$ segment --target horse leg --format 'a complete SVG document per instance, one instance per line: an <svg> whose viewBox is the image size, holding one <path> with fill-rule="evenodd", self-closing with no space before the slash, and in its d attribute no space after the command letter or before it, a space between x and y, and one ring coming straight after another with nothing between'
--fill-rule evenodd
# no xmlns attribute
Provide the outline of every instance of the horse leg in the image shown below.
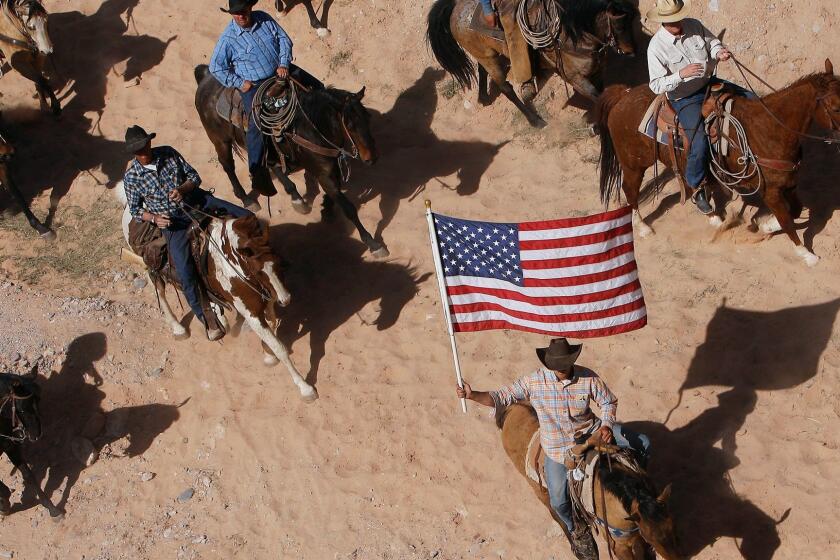
<svg viewBox="0 0 840 560"><path fill-rule="evenodd" d="M293 209L300 214L309 214L311 211L311 207L303 198L300 194L295 183L289 178L287 174L283 173L279 166L273 166L272 171L283 187L285 192L290 196L292 203Z"/></svg>
<svg viewBox="0 0 840 560"><path fill-rule="evenodd" d="M213 135L208 132L208 136L213 144L219 161L232 186L234 194L243 204L247 209L255 213L262 209L257 198L252 198L248 196L235 173L235 162L233 156L233 147L232 140L228 140L214 139Z"/></svg>
<svg viewBox="0 0 840 560"><path fill-rule="evenodd" d="M484 68L490 77L507 99L513 103L526 118L531 126L538 128L542 128L547 125L534 108L526 104L517 96L513 87L506 79L506 74L504 69L498 56L494 54L477 59L479 63L479 68Z"/></svg>
<svg viewBox="0 0 840 560"><path fill-rule="evenodd" d="M331 197L338 203L344 214L355 226L359 234L361 239L376 258L384 258L389 256L389 252L383 243L374 239L361 223L356 209L352 202L344 195L340 188L340 180L338 167L336 164L332 169L329 174L321 177L320 182L327 195Z"/></svg>
<svg viewBox="0 0 840 560"><path fill-rule="evenodd" d="M795 186L783 191L784 197L788 204L793 219L797 219L800 218L804 207L798 196L798 192Z"/></svg>
<svg viewBox="0 0 840 560"><path fill-rule="evenodd" d="M26 485L35 488L36 494L40 502L49 512L52 518L59 518L63 517L63 512L57 507L52 502L41 487L29 466L24 460L19 445L13 445L5 451L12 464L20 471Z"/></svg>
<svg viewBox="0 0 840 560"><path fill-rule="evenodd" d="M561 53L562 63L561 67L566 79L574 90L585 97L593 103L595 103L601 92L592 81L587 74L593 70L593 64L591 60L587 60L584 67L581 67L581 59Z"/></svg>
<svg viewBox="0 0 840 560"><path fill-rule="evenodd" d="M56 236L55 232L38 220L32 211L13 180L7 165L0 165L0 184L5 185L14 200L21 208L30 226L37 231L41 238L50 241L55 240Z"/></svg>
<svg viewBox="0 0 840 560"><path fill-rule="evenodd" d="M226 318L224 314L224 307L213 302L209 302L211 309L216 316L220 325L225 332L229 332L229 323Z"/></svg>
<svg viewBox="0 0 840 560"><path fill-rule="evenodd" d="M36 74L35 82L36 87L42 106L46 106L46 97L49 97L49 103L50 109L54 117L59 117L61 113L61 105L55 93L44 74L43 70L45 58L43 55L33 55L30 63Z"/></svg>
<svg viewBox="0 0 840 560"><path fill-rule="evenodd" d="M163 313L165 321L171 330L175 339L179 340L188 338L188 334L186 330L176 318L170 306L166 297L166 282L157 274L148 273L149 280L153 285L156 291L162 313Z"/></svg>
<svg viewBox="0 0 840 560"><path fill-rule="evenodd" d="M11 505L10 501L11 495L11 491L4 483L0 482L0 516L5 517L11 513Z"/></svg>
<svg viewBox="0 0 840 560"><path fill-rule="evenodd" d="M797 256L801 257L807 266L812 267L816 265L819 261L819 257L807 249L802 243L797 232L795 230L794 223L781 188L767 188L764 197L764 201L777 220L781 228L788 236L795 245L794 249Z"/></svg>
<svg viewBox="0 0 840 560"><path fill-rule="evenodd" d="M304 401L311 402L318 398L317 391L304 380L289 357L288 351L270 327L263 316L256 314L246 307L245 303L237 298L235 302L235 306L246 322L268 348L287 369L294 383L298 388Z"/></svg>
<svg viewBox="0 0 840 560"><path fill-rule="evenodd" d="M633 208L633 225L640 238L644 238L655 233L650 226L646 224L638 206L639 194L644 172L634 168L623 167L622 182L622 189L628 204Z"/></svg>
<svg viewBox="0 0 840 560"><path fill-rule="evenodd" d="M335 217L334 208L335 203L333 199L330 195L325 193L323 197L322 203L321 216L322 221L326 222L330 222L334 221Z"/></svg>
<svg viewBox="0 0 840 560"><path fill-rule="evenodd" d="M488 73L482 64L478 64L478 103L484 106L490 106L490 99L488 87Z"/></svg>

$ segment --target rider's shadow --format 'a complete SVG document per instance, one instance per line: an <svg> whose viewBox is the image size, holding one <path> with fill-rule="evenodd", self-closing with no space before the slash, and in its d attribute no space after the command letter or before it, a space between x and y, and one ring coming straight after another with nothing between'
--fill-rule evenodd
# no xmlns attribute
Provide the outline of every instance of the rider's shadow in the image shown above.
<svg viewBox="0 0 840 560"><path fill-rule="evenodd" d="M772 312L745 311L721 306L709 323L706 340L697 350L680 393L679 408L684 390L721 385L729 389L717 395L717 406L708 409L681 427L670 429L665 423L633 422L627 425L650 436L654 452L650 471L658 480L673 482L672 508L677 522L683 553L690 557L724 537L740 540L739 550L745 560L770 560L781 544L778 527L797 504L786 504L770 514L739 494L729 471L741 464L765 459L736 456L739 438L750 438L751 434L742 432L745 421L759 403L759 392L789 389L800 385L817 375L821 356L829 342L840 305L840 298L822 304L790 308Z"/></svg>

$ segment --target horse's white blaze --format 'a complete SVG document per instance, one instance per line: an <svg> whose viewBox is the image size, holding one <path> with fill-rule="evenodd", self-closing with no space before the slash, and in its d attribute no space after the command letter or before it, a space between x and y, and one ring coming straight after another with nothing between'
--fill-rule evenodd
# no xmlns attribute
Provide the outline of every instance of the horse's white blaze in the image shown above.
<svg viewBox="0 0 840 560"><path fill-rule="evenodd" d="M777 217L772 216L760 224L760 228L762 232L766 234L770 234L778 232L782 230L782 228L779 222Z"/></svg>
<svg viewBox="0 0 840 560"><path fill-rule="evenodd" d="M803 259L806 265L810 267L813 267L817 265L820 259L818 256L811 252L803 245L795 246L795 252L799 257Z"/></svg>
<svg viewBox="0 0 840 560"><path fill-rule="evenodd" d="M40 53L47 55L51 54L53 51L53 45L47 31L47 17L38 17L31 20L32 27L32 36Z"/></svg>
<svg viewBox="0 0 840 560"><path fill-rule="evenodd" d="M291 299L291 295L282 283L274 270L274 263L270 262L266 262L263 267L263 271L267 276L272 287L277 295L279 303L283 306L288 305Z"/></svg>

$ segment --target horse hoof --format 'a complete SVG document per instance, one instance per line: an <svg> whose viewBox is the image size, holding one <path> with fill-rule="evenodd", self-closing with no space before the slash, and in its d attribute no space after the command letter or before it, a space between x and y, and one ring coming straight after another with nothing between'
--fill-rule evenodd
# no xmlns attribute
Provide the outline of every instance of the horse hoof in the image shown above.
<svg viewBox="0 0 840 560"><path fill-rule="evenodd" d="M380 259L387 258L390 254L387 248L383 245L377 249L370 251L375 258Z"/></svg>
<svg viewBox="0 0 840 560"><path fill-rule="evenodd" d="M245 208L255 214L261 210L262 208L260 204L257 200L251 200L246 203Z"/></svg>
<svg viewBox="0 0 840 560"><path fill-rule="evenodd" d="M53 522L58 523L64 520L65 516L64 512L59 511L55 511L50 513L51 518Z"/></svg>
<svg viewBox="0 0 840 560"><path fill-rule="evenodd" d="M301 395L303 401L308 404L315 402L319 397L317 390L313 387L309 387L310 391L302 392Z"/></svg>
<svg viewBox="0 0 840 560"><path fill-rule="evenodd" d="M760 230L765 234L769 235L783 230L777 218L774 216L761 223Z"/></svg>
<svg viewBox="0 0 840 560"><path fill-rule="evenodd" d="M717 229L721 228L724 224L723 220L718 216L712 216L709 218L709 222L712 227Z"/></svg>
<svg viewBox="0 0 840 560"><path fill-rule="evenodd" d="M323 38L328 37L331 33L329 29L322 27L315 30L318 37Z"/></svg>
<svg viewBox="0 0 840 560"><path fill-rule="evenodd" d="M540 117L538 115L537 117L528 119L531 126L538 129L542 129L547 126L547 122Z"/></svg>
<svg viewBox="0 0 840 560"><path fill-rule="evenodd" d="M185 340L189 338L189 333L185 330L182 329L181 331L173 331L173 338L176 340Z"/></svg>
<svg viewBox="0 0 840 560"><path fill-rule="evenodd" d="M305 215L309 214L312 210L311 205L307 204L305 200L301 199L297 199L292 201L292 205L293 209L300 214Z"/></svg>
<svg viewBox="0 0 840 560"><path fill-rule="evenodd" d="M267 367L272 367L279 363L279 361L274 355L266 354L263 359L263 364Z"/></svg>
<svg viewBox="0 0 840 560"><path fill-rule="evenodd" d="M811 252L803 246L795 246L795 251L798 256L803 259L803 260L808 267L813 267L817 265L820 259L818 256Z"/></svg>
<svg viewBox="0 0 840 560"><path fill-rule="evenodd" d="M49 230L45 232L40 234L41 239L45 241L51 242L57 240L57 236L56 234L53 230Z"/></svg>

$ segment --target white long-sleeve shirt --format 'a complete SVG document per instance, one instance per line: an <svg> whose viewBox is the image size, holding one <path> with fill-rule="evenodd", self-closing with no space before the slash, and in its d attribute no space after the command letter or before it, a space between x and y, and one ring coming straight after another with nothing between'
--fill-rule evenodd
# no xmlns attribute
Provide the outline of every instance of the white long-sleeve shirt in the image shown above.
<svg viewBox="0 0 840 560"><path fill-rule="evenodd" d="M669 99L680 99L696 92L707 85L717 64L717 54L724 46L699 20L686 18L683 22L683 35L674 36L663 27L654 34L647 51L650 82L649 87L656 94L668 93ZM680 70L692 63L700 63L705 65L705 72L703 76L683 79L679 74Z"/></svg>

